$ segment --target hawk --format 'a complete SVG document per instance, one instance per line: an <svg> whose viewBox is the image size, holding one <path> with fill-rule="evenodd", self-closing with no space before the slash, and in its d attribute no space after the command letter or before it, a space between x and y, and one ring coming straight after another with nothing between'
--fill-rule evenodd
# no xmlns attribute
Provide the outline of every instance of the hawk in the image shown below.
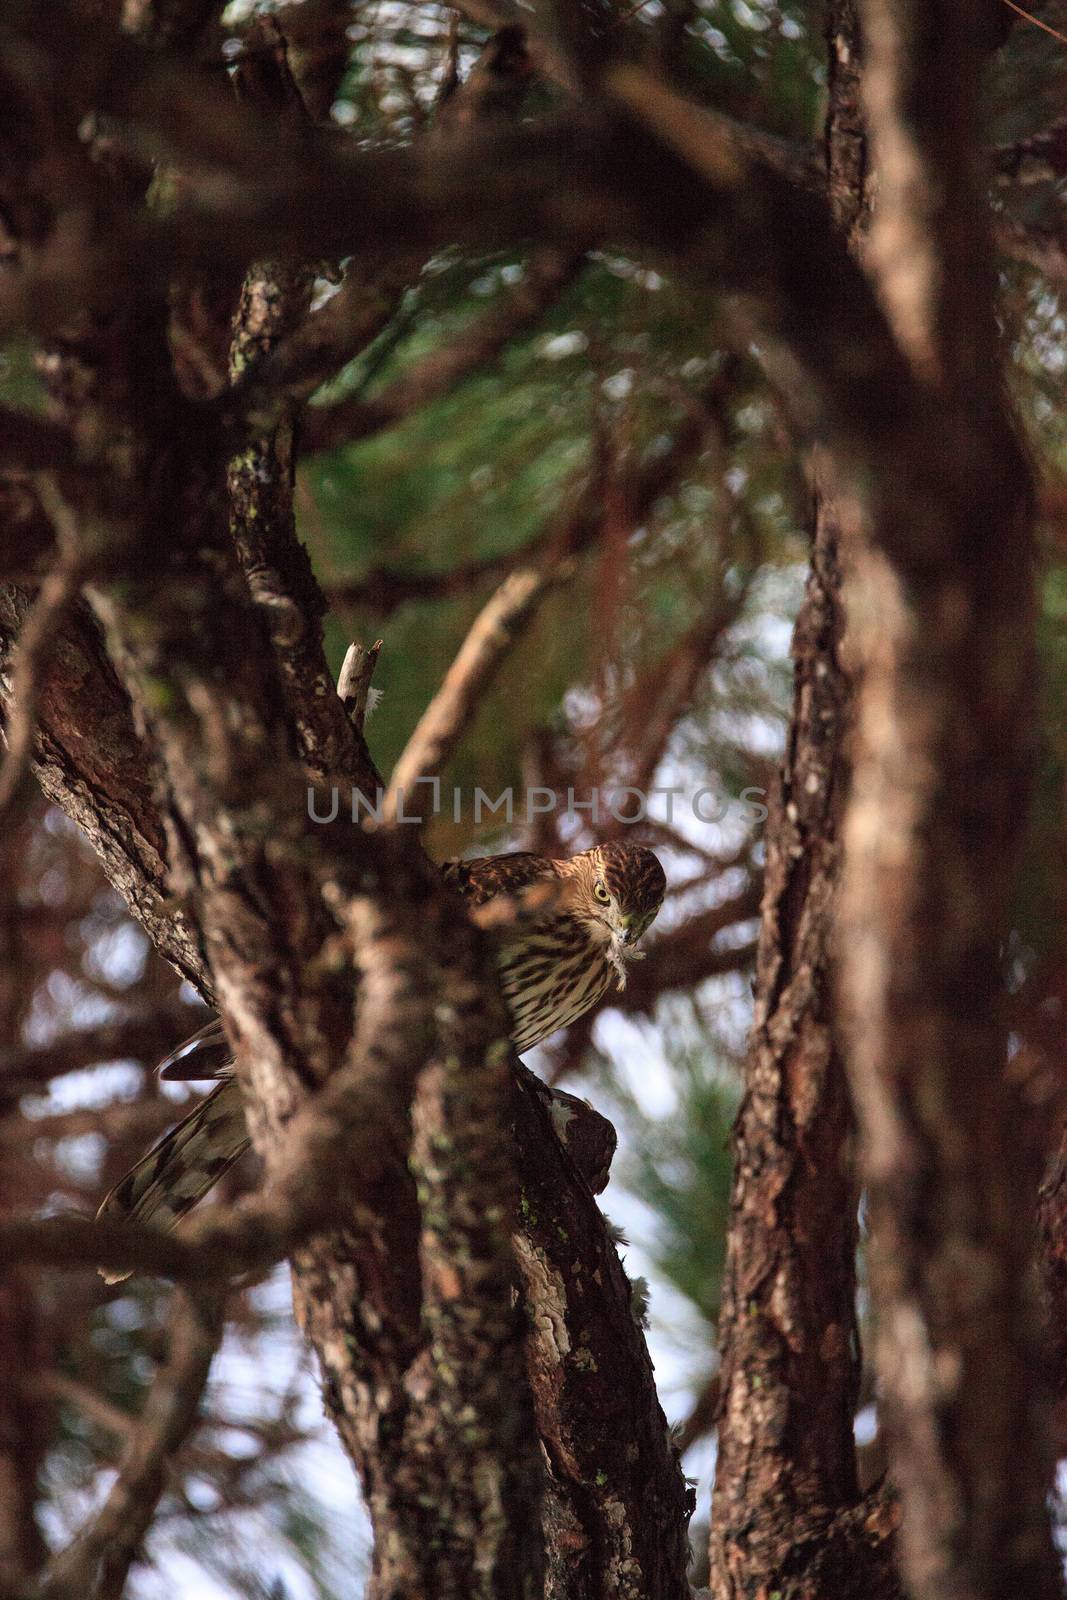
<svg viewBox="0 0 1067 1600"><path fill-rule="evenodd" d="M441 874L473 910L511 899L534 909L497 925L485 918L495 950L503 996L511 1016L511 1041L522 1052L580 1017L599 1001L613 982L624 987L627 960L640 956L634 947L655 919L663 900L667 880L656 856L645 847L609 842L562 860L522 852L443 863ZM231 1053L220 1021L215 1019L180 1046L160 1066L160 1076L172 1080L219 1079L218 1086L156 1144L106 1196L97 1214L133 1218L165 1230L176 1226L249 1146L241 1096L233 1074ZM543 884L548 891L539 912L536 890ZM130 1274L104 1274L111 1283Z"/></svg>

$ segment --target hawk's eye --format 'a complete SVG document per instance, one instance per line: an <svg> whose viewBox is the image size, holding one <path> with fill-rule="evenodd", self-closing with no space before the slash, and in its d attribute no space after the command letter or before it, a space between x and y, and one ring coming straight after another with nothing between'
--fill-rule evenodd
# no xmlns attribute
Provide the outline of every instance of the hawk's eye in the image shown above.
<svg viewBox="0 0 1067 1600"><path fill-rule="evenodd" d="M601 880L597 880L594 884L594 894L596 899L601 903L606 905L610 903L611 897L604 884Z"/></svg>

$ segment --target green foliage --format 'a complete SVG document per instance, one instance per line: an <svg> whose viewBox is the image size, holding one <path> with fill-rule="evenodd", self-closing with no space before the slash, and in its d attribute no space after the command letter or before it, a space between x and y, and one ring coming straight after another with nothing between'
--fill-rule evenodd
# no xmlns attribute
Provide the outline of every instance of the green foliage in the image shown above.
<svg viewBox="0 0 1067 1600"><path fill-rule="evenodd" d="M669 1283L692 1307L707 1327L710 1349L718 1320L731 1180L729 1137L740 1094L736 1069L711 1031L695 1025L689 1008L664 1001L658 1011L658 1039L666 1053L672 1102L668 1109L651 1113L623 1075L605 1059L600 1061L600 1093L612 1100L623 1132L623 1151L613 1177L650 1207L656 1221L647 1238L640 1239L659 1281Z"/></svg>
<svg viewBox="0 0 1067 1600"><path fill-rule="evenodd" d="M300 474L299 523L324 581L355 580L378 566L428 573L524 548L564 516L589 475L595 422L632 465L665 448L716 365L713 310L708 306L708 332L694 337L692 304L671 283L620 258L602 257L591 264L539 326L514 341L496 364L385 432L307 463ZM574 579L548 601L509 660L446 777L470 794L476 784L492 793L519 780L523 745L531 727L564 723L567 694L584 685L601 703L601 736L613 728L625 687L662 660L718 593L740 593L762 565L798 554L796 469L770 443L781 425L754 371L748 371L728 402L729 458L711 446L622 549L605 540L583 560ZM383 620L371 610L348 608L331 626L331 648L338 662L349 636L387 638L377 678L386 695L369 731L376 758L387 772L434 692L492 584L484 581L459 598L404 605ZM373 394L460 333L515 280L515 262L469 263L465 274L444 262L372 350L330 392ZM757 664L766 657L756 630L736 641L732 684L756 714L778 714L781 695ZM693 719L695 751L705 763L732 748L730 737L717 738L714 755ZM457 849L463 840L448 836L441 848Z"/></svg>
<svg viewBox="0 0 1067 1600"><path fill-rule="evenodd" d="M45 400L44 391L35 368L35 349L28 340L9 340L0 351L0 403L37 412L44 410Z"/></svg>

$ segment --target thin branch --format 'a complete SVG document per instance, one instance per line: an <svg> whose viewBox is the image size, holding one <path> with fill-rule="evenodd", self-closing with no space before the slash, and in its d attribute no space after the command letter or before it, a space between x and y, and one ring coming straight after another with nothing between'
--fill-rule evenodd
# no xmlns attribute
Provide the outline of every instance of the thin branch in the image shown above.
<svg viewBox="0 0 1067 1600"><path fill-rule="evenodd" d="M483 581L502 577L516 568L530 563L545 548L544 534L539 532L518 549L460 563L444 571L422 572L382 565L371 568L360 577L326 584L325 593L333 605L364 607L378 619L385 619L406 603L454 598L467 595Z"/></svg>
<svg viewBox="0 0 1067 1600"><path fill-rule="evenodd" d="M281 415L285 403L307 400L326 378L363 349L393 317L405 290L415 282L425 262L424 250L404 257L350 264L338 294L289 333L252 376L250 390L242 397L252 412ZM513 28L490 39L465 84L457 86L441 105L434 127L469 125L484 118L516 113L530 73L521 33ZM488 358L553 295L556 273L553 257L545 253L531 265L530 280L511 297L512 316L489 317L482 341L486 354L470 353L476 365ZM431 356L425 364L427 385L451 387L458 377L434 373L435 359ZM363 402L355 396L337 407L342 426L346 405L358 414ZM446 368L457 363L443 351L435 364ZM313 435L320 412L309 415L306 432ZM418 101L413 98L412 107L419 122ZM289 78L291 96L298 94Z"/></svg>
<svg viewBox="0 0 1067 1600"><path fill-rule="evenodd" d="M64 1401L76 1407L84 1416L98 1427L119 1439L128 1443L136 1432L138 1423L135 1415L121 1409L88 1385L59 1370L54 1369L40 1375L34 1382L34 1390L42 1396Z"/></svg>
<svg viewBox="0 0 1067 1600"><path fill-rule="evenodd" d="M125 1016L89 1027L69 1030L47 1044L18 1044L0 1050L0 1080L6 1093L45 1084L54 1077L108 1061L127 1059L143 1060L161 1056L186 1033L190 1032L204 1020L204 1014L185 1003L174 1001L145 1012Z"/></svg>
<svg viewBox="0 0 1067 1600"><path fill-rule="evenodd" d="M687 1416L673 1431L673 1439L680 1456L684 1456L693 1445L714 1431L721 1393L721 1379L717 1370L703 1384Z"/></svg>
<svg viewBox="0 0 1067 1600"><path fill-rule="evenodd" d="M1015 0L1002 0L1005 5L1018 16L1063 44L1067 45L1067 36L1060 32L1015 3Z"/></svg>
<svg viewBox="0 0 1067 1600"><path fill-rule="evenodd" d="M120 1600L130 1567L155 1514L172 1459L196 1423L203 1393L224 1326L224 1296L217 1290L200 1291L194 1297L176 1289L172 1303L167 1361L158 1369L118 1475L101 1510L47 1571L40 1587L40 1600Z"/></svg>
<svg viewBox="0 0 1067 1600"><path fill-rule="evenodd" d="M351 52L351 41L348 35L354 9L351 0L298 0L295 4L282 5L275 14L288 43L290 62L304 101L313 120L317 122L327 121L347 69Z"/></svg>
<svg viewBox="0 0 1067 1600"><path fill-rule="evenodd" d="M438 777L478 711L482 693L527 627L543 597L570 572L562 567L530 567L511 574L482 609L469 630L438 691L412 733L395 766L380 810L384 824L392 823L415 798L419 782Z"/></svg>
<svg viewBox="0 0 1067 1600"><path fill-rule="evenodd" d="M97 1266L111 1270L136 1270L184 1280L262 1271L292 1252L297 1245L349 1214L357 1195L374 1195L388 1175L404 1170L403 1085L389 1082L380 1065L385 1024L365 998L360 1008L360 1025L350 1050L348 1067L335 1073L289 1122L283 1148L272 1165L269 1188L241 1199L223 1215L211 1209L188 1218L177 1235L106 1216L92 1220L78 1216L40 1219L13 1219L0 1225L0 1263L26 1261L61 1267ZM405 1043L405 1073L409 1083L423 1056ZM323 1174L335 1168L342 1153L345 1182L323 1183ZM239 1095L238 1085L230 1081L213 1092ZM378 1037L366 1037L372 1023Z"/></svg>
<svg viewBox="0 0 1067 1600"><path fill-rule="evenodd" d="M72 295L84 295L87 267L97 293L120 296L132 276L143 282L186 261L240 262L266 253L306 260L365 251L430 250L444 243L497 243L532 237L569 251L607 238L667 252L680 268L706 281L754 292L773 325L798 293L808 296L810 316L782 328L801 361L805 385L796 392L806 418L821 418L851 446L885 444L885 419L899 404L900 360L869 286L833 237L825 207L743 149L743 142L715 124L712 176L698 149L687 154L697 165L689 171L643 128L619 118L608 126L579 111L537 123L473 129L399 150L343 151L323 139L270 134L270 172L263 171L264 125L205 94L204 85L109 33L104 62L98 36L61 5L0 26L15 48L31 32L39 36L34 59L47 79L62 66L68 93L89 93L103 112L137 119L178 160L228 174L222 211L218 189L204 189L169 216L139 215L114 228L95 263L81 251L75 263L50 262L45 298L69 318ZM667 91L650 75L632 67L613 88L628 93L642 122ZM26 283L3 285L11 315L31 315ZM35 321L50 314L38 295L31 310ZM673 199L666 212L658 200L666 187Z"/></svg>
<svg viewBox="0 0 1067 1600"><path fill-rule="evenodd" d="M123 1221L79 1216L37 1219L10 1219L0 1224L0 1263L26 1262L37 1266L68 1270L92 1268L118 1272L135 1272L189 1282L220 1279L268 1270L329 1216L324 1214L291 1227L288 1215L279 1222L278 1209L271 1205L253 1206L241 1202L228 1219L206 1211L178 1236Z"/></svg>
<svg viewBox="0 0 1067 1600"><path fill-rule="evenodd" d="M644 706L633 740L633 767L628 779L633 787L644 793L652 781L680 719L691 707L692 698L699 684L709 670L725 633L738 620L747 599L748 583L739 585L733 595L721 594L635 689L631 703Z"/></svg>
<svg viewBox="0 0 1067 1600"><path fill-rule="evenodd" d="M33 1140L58 1142L87 1135L105 1138L110 1146L123 1139L143 1150L161 1136L175 1120L175 1105L160 1097L116 1102L100 1108L85 1107L32 1117ZM65 1181L68 1174L63 1174L65 1192L84 1192L88 1185ZM51 1183L60 1178L53 1155ZM15 1084L13 1092L21 1092L21 1087ZM12 1092L4 1082L4 1093Z"/></svg>
<svg viewBox="0 0 1067 1600"><path fill-rule="evenodd" d="M274 424L288 403L302 403L345 364L364 350L394 318L406 291L417 280L424 258L420 255L383 264L352 262L347 268L339 290L321 307L304 318L231 390L224 405L229 413L235 406L259 428ZM300 426L300 450L306 454L308 431L314 432L315 420L323 406L309 411Z"/></svg>
<svg viewBox="0 0 1067 1600"><path fill-rule="evenodd" d="M478 709L483 692L549 592L574 574L576 558L594 542L601 529L608 467L605 443L598 431L594 469L570 509L555 521L538 541L539 559L512 572L476 617L437 694L415 728L397 762L381 809L384 822L396 821L405 800L413 801L419 780L439 777ZM646 460L621 483L620 493L635 527L699 451L711 423L706 404L727 383L737 364L728 361L707 388L700 404L693 406L679 424L669 449Z"/></svg>
<svg viewBox="0 0 1067 1600"><path fill-rule="evenodd" d="M34 604L22 627L14 658L8 717L5 732L7 752L0 770L0 826L15 799L32 761L40 679L55 643L57 633L78 594L85 575L85 564L77 554L68 550L44 579Z"/></svg>
<svg viewBox="0 0 1067 1600"><path fill-rule="evenodd" d="M519 333L531 325L556 301L581 268L583 256L543 250L532 257L522 281L452 341L423 357L372 400L352 398L308 409L301 433L302 454L319 452L362 439L385 428L457 387L468 376L492 363Z"/></svg>
<svg viewBox="0 0 1067 1600"><path fill-rule="evenodd" d="M463 562L446 571L422 573L385 566L373 567L360 578L329 585L327 592L333 603L365 606L377 616L388 615L404 603L451 598L469 594L476 584L555 557L561 549L576 553L588 547L599 531L601 507L597 495L581 497L575 510L564 514L564 525L556 519L517 549ZM622 480L619 493L636 525L666 493L697 455L714 420L715 407L736 383L741 362L730 356L707 387L689 403L668 449L653 454ZM575 525L568 530L566 520L573 519Z"/></svg>

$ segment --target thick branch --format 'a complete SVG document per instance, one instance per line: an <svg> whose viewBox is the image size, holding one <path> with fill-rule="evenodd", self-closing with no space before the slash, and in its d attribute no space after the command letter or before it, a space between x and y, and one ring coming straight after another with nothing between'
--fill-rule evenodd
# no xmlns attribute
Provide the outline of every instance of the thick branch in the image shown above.
<svg viewBox="0 0 1067 1600"><path fill-rule="evenodd" d="M972 397L992 390L998 381L993 303L994 284L985 178L981 167L980 74L1003 20L999 0L927 5L918 0L860 0L865 46L864 98L870 120L872 157L878 171L878 202L871 227L869 258L898 339L924 380L952 389L963 383Z"/></svg>
<svg viewBox="0 0 1067 1600"><path fill-rule="evenodd" d="M858 541L852 611L862 671L853 795L846 818L841 950L850 1080L862 1127L878 1367L891 1468L903 1501L902 1565L916 1600L1059 1595L1063 1578L1048 1528L1049 1451L1035 1414L1042 1402L1030 1255L1036 1178L1005 1070L1009 1052L1002 951L1011 917L1032 755L1033 620L1031 486L1003 395L987 211L975 170L979 133L980 77L993 5L872 0L861 10L871 41L869 112L880 167L880 288L903 351L942 414L941 478L907 472L911 527L903 537L886 503L865 495L872 542Z"/></svg>
<svg viewBox="0 0 1067 1600"><path fill-rule="evenodd" d="M719 1448L712 1514L711 1581L715 1600L734 1600L773 1586L788 1600L824 1593L864 1600L898 1594L889 1537L896 1522L860 1512L853 1428L861 1366L855 1304L858 1190L850 1159L851 1114L835 1019L831 946L839 875L841 818L847 786L852 687L843 659L840 553L844 516L820 481L816 499L810 575L793 638L794 696L785 757L771 802L752 1029L745 1067L745 1091L733 1134L734 1174L720 1325ZM827 130L830 187L841 232L856 239L864 207L862 129L859 125L859 36L851 0L842 0L830 12L831 92Z"/></svg>
<svg viewBox="0 0 1067 1600"><path fill-rule="evenodd" d="M192 930L182 908L171 897L167 879L165 832L153 789L155 773L153 756L135 732L129 701L108 658L100 633L86 607L79 605L54 641L48 677L38 687L34 771L45 793L84 831L100 858L107 875L156 946L205 995L211 989ZM12 584L0 586L0 659L8 672L16 638L33 604L29 595ZM0 702L10 709L9 687L0 676Z"/></svg>
<svg viewBox="0 0 1067 1600"><path fill-rule="evenodd" d="M832 235L825 206L749 154L731 130L707 119L664 82L637 68L615 69L609 88L647 127L613 115L573 113L538 125L481 127L420 142L407 150L350 152L323 138L280 134L209 93L201 83L123 40L102 39L61 7L28 18L18 6L1 24L16 54L33 35L33 61L45 77L63 67L65 93L85 95L102 109L143 127L181 164L212 167L230 175L221 207L218 189L191 189L195 199L168 218L142 215L115 229L90 275L95 292L121 292L183 262L246 263L251 256L333 257L367 248L427 251L443 244L502 244L536 237L569 250L610 239L660 253L697 279L744 292L757 303L771 340L786 345L801 368L789 390L803 425L834 436L848 454L895 454L897 430L908 417L907 372L866 282ZM69 318L72 286L69 263L56 262L47 286L19 279L4 291L10 314L40 316L47 296ZM273 151L269 174L261 161L265 141ZM74 277L85 285L85 257L80 256Z"/></svg>

